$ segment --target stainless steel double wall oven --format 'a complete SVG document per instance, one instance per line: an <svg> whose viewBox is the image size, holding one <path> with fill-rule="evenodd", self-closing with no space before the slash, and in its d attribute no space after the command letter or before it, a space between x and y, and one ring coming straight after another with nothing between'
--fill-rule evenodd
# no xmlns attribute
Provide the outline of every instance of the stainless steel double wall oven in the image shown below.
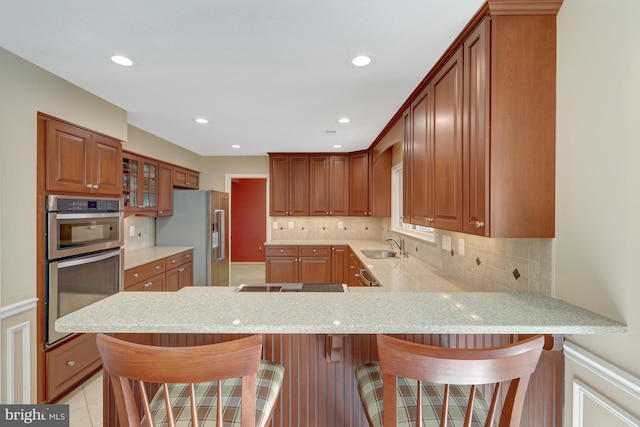
<svg viewBox="0 0 640 427"><path fill-rule="evenodd" d="M45 301L47 326L46 331L46 343L47 347L57 344L72 335L55 331L55 321L60 317L122 290L123 279L122 275L123 257L123 216L121 199L101 198L89 198L72 196L50 195L46 199L45 274L46 286Z"/></svg>

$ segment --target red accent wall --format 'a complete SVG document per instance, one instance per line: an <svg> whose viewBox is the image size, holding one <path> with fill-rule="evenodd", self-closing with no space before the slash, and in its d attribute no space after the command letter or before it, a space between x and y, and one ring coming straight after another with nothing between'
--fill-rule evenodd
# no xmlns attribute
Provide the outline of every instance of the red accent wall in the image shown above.
<svg viewBox="0 0 640 427"><path fill-rule="evenodd" d="M266 239L266 179L241 178L243 179L232 179L231 198L231 262L265 262L264 245Z"/></svg>

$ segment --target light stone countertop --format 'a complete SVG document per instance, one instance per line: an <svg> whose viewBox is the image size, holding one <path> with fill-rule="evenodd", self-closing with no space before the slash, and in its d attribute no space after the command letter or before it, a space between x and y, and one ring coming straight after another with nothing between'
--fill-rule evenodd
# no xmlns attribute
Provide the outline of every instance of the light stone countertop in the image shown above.
<svg viewBox="0 0 640 427"><path fill-rule="evenodd" d="M382 285L378 287L351 288L347 293L239 293L228 287L186 287L177 292L121 292L56 320L56 329L61 332L150 333L318 333L322 334L393 333L443 333L504 334L513 333L580 334L625 333L628 328L623 324L555 298L529 293L466 292L465 286L413 257L375 260L366 258L361 249L389 249L388 243L368 241L289 240L267 242L266 245L349 245ZM125 269L191 249L186 247L152 247L125 253Z"/></svg>
<svg viewBox="0 0 640 427"><path fill-rule="evenodd" d="M580 334L623 333L628 330L625 325L557 299L529 293L414 292L282 293L239 293L230 288L200 287L187 287L177 292L125 292L114 295L56 320L56 329L61 332L150 333L290 333L314 334L435 333L507 334L511 333Z"/></svg>
<svg viewBox="0 0 640 427"><path fill-rule="evenodd" d="M176 246L154 246L132 250L125 250L124 259L124 268L125 270L136 267L140 265L170 256L192 249L194 247Z"/></svg>

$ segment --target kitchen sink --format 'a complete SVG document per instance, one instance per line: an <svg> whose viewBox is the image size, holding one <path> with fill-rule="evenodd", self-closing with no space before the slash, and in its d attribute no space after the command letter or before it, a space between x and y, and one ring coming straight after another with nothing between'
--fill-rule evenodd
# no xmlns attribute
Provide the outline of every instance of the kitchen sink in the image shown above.
<svg viewBox="0 0 640 427"><path fill-rule="evenodd" d="M363 250L361 251L367 258L374 259L398 258L399 256L397 252L391 250L373 249L371 250Z"/></svg>
<svg viewBox="0 0 640 427"><path fill-rule="evenodd" d="M337 283L327 284L292 283L271 283L267 284L240 284L236 290L238 292L348 292L348 287L344 284Z"/></svg>

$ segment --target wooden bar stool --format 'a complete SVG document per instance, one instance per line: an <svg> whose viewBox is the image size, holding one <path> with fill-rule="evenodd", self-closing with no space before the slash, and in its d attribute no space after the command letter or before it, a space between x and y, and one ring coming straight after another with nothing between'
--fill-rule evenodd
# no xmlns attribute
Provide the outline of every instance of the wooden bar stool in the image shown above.
<svg viewBox="0 0 640 427"><path fill-rule="evenodd" d="M222 343L185 347L166 347L142 345L121 340L102 334L97 334L97 345L106 371L110 377L114 392L121 427L156 426L169 426L220 427L224 426L245 427L263 427L270 421L283 381L284 368L280 365L261 359L262 337L257 335ZM139 411L135 396L140 396L142 401L142 415ZM149 392L151 385L156 385L157 393Z"/></svg>
<svg viewBox="0 0 640 427"><path fill-rule="evenodd" d="M484 426L519 427L524 400L530 376L535 371L544 343L544 336L537 336L511 345L481 349L456 349L437 347L406 341L384 335L377 335L379 362L367 363L356 368L355 373L362 404L371 427L418 427L422 426L459 427ZM491 399L487 401L477 386L493 383L494 389ZM502 387L508 387L503 402L500 396Z"/></svg>

